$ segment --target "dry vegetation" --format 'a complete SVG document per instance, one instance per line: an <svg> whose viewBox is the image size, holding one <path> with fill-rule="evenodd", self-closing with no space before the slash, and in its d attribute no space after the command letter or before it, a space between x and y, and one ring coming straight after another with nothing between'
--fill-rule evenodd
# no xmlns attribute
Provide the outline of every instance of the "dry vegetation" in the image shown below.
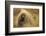
<svg viewBox="0 0 46 36"><path fill-rule="evenodd" d="M14 9L13 13L14 11L13 22L14 22L13 25L15 27L38 27L39 25L39 9L31 9L27 8L29 9L21 8L14 8Z"/></svg>

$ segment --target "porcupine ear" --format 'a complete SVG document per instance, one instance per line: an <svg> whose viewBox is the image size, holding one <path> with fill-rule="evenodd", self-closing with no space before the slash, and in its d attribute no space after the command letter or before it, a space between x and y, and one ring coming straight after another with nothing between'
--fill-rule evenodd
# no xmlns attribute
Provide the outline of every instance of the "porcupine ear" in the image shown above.
<svg viewBox="0 0 46 36"><path fill-rule="evenodd" d="M14 16L19 14L21 10L20 8L14 8Z"/></svg>

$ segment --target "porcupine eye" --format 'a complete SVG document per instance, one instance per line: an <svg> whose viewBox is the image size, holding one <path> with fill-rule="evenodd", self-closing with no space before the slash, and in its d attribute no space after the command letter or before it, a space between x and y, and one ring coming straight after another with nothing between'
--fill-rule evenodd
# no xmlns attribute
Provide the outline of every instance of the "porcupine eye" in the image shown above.
<svg viewBox="0 0 46 36"><path fill-rule="evenodd" d="M21 21L24 22L25 16L23 13L21 16Z"/></svg>
<svg viewBox="0 0 46 36"><path fill-rule="evenodd" d="M19 21L19 26L22 27L25 19L25 14L21 14Z"/></svg>

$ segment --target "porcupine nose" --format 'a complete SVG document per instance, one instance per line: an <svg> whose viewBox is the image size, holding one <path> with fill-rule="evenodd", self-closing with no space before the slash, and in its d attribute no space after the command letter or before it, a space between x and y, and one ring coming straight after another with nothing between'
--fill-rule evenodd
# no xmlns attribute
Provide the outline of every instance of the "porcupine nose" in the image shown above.
<svg viewBox="0 0 46 36"><path fill-rule="evenodd" d="M18 24L19 22L19 27L22 27L24 23L25 19L25 14L21 14L20 18Z"/></svg>

